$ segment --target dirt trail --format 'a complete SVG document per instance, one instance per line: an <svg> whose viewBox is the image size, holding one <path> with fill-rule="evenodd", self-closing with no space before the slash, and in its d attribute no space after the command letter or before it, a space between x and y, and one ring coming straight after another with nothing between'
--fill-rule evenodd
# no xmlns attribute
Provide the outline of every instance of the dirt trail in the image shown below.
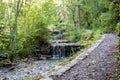
<svg viewBox="0 0 120 80"><path fill-rule="evenodd" d="M115 54L116 40L117 36L113 34L105 34L105 37L103 41L96 49L91 52L89 56L82 61L79 62L73 67L69 70L65 72L65 73L60 76L56 78L53 79L55 80L116 80L112 78L114 77L113 76L115 72L115 67L114 63L115 59Z"/></svg>

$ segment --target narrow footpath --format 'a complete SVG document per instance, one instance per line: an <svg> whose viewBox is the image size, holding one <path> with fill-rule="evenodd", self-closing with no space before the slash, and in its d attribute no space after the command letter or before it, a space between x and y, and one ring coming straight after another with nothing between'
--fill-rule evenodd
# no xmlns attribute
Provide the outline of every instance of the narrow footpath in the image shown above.
<svg viewBox="0 0 120 80"><path fill-rule="evenodd" d="M116 40L117 36L113 34L104 34L105 37L101 44L90 53L91 54L87 56L84 60L80 61L74 66L67 71L63 74L61 76L55 77L54 76L54 80L115 80L114 76L115 70L115 59L116 51L115 53L116 44Z"/></svg>

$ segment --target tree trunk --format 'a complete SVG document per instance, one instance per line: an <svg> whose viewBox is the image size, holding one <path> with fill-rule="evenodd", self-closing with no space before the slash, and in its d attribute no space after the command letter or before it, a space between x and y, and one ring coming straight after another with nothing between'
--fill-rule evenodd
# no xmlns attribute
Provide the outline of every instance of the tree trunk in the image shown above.
<svg viewBox="0 0 120 80"><path fill-rule="evenodd" d="M78 3L78 27L80 27L80 5Z"/></svg>
<svg viewBox="0 0 120 80"><path fill-rule="evenodd" d="M17 22L19 11L20 5L19 7L20 3L20 0L16 1L18 0L14 0L15 14L14 19L13 28L11 30L11 37L12 35L10 42L11 40L10 44L11 42L10 46L11 52L12 50L11 55L14 55L15 51L15 43L17 32Z"/></svg>
<svg viewBox="0 0 120 80"><path fill-rule="evenodd" d="M75 28L76 26L75 15L75 9L72 10L71 8L72 13L72 17Z"/></svg>

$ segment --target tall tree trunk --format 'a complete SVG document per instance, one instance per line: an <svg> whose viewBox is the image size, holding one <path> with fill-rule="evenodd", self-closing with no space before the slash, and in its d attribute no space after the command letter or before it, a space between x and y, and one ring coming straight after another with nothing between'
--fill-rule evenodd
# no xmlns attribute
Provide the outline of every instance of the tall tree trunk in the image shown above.
<svg viewBox="0 0 120 80"><path fill-rule="evenodd" d="M71 9L72 13L72 17L75 28L77 25L76 26L75 15L75 9Z"/></svg>
<svg viewBox="0 0 120 80"><path fill-rule="evenodd" d="M20 7L19 4L20 6L20 0L14 0L14 3L15 13L13 26L11 30L11 37L12 35L10 42L11 40L10 48L12 52L11 51L11 56L13 56L15 52L15 42L17 34L17 21Z"/></svg>
<svg viewBox="0 0 120 80"><path fill-rule="evenodd" d="M6 2L6 7L7 5L6 9L7 7L7 13L6 12L5 15L7 14L7 18L6 15L5 17L5 21L8 20L8 25L10 25L10 14L11 10L10 12L11 9L9 5L9 2ZM9 55L7 56L9 61L10 61L10 56ZM9 27L10 31L10 35L11 33L11 27ZM11 38L10 41L11 43ZM9 44L10 44L10 43L9 42ZM9 46L9 48L10 48L10 47Z"/></svg>
<svg viewBox="0 0 120 80"><path fill-rule="evenodd" d="M76 28L76 25L75 16L73 12L73 19L74 25Z"/></svg>
<svg viewBox="0 0 120 80"><path fill-rule="evenodd" d="M78 27L80 27L80 5L78 3Z"/></svg>
<svg viewBox="0 0 120 80"><path fill-rule="evenodd" d="M77 5L78 11L78 27L80 27L80 0L78 0L78 7Z"/></svg>

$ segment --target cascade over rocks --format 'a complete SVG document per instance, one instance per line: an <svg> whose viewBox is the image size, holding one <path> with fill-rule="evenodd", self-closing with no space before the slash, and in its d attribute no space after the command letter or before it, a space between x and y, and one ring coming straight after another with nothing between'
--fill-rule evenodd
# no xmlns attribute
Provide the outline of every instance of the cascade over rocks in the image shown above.
<svg viewBox="0 0 120 80"><path fill-rule="evenodd" d="M55 37L55 40L52 41L51 46L51 54L52 52L51 56L52 55L51 59L58 59L66 57L68 57L73 53L74 53L80 49L82 46L83 48L82 44L78 43L73 43L68 40L64 40L62 39L63 35L63 32L65 32L65 30L61 30L53 32Z"/></svg>
<svg viewBox="0 0 120 80"><path fill-rule="evenodd" d="M46 48L41 50L42 55L41 53L39 57L41 59L60 59L65 57L69 57L72 53L74 53L79 50L81 49L79 48L83 48L83 45L80 43L73 43L68 40L66 40L62 39L63 35L63 32L66 32L63 30L59 30L61 31L56 31L52 32L54 36L52 37L55 37L51 42L50 46L46 47Z"/></svg>

